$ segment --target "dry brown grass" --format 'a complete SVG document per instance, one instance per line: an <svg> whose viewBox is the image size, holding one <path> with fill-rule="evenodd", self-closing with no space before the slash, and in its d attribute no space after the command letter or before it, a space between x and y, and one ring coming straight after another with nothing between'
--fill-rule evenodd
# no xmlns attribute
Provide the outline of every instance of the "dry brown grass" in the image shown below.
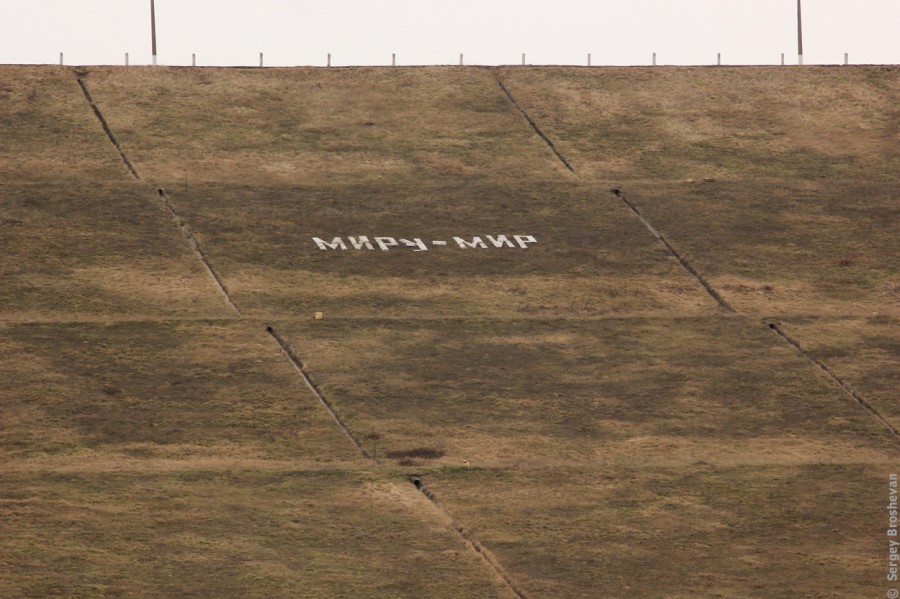
<svg viewBox="0 0 900 599"><path fill-rule="evenodd" d="M88 180L126 178L128 172L89 108L71 70L59 67L22 67L0 66L0 140L0 183L68 181L75 177Z"/></svg>
<svg viewBox="0 0 900 599"><path fill-rule="evenodd" d="M318 69L92 69L86 81L138 171L160 184L222 182L241 184L342 183L430 178L558 177L564 169L546 158L550 153L511 108L488 69L424 68Z"/></svg>
<svg viewBox="0 0 900 599"><path fill-rule="evenodd" d="M304 597L507 597L500 583L475 555L467 551L445 522L412 485L391 481L364 471L187 471L170 474L48 474L38 478L8 474L0 475L3 492L0 509L0 552L4 557L4 572L16 572L15 576L0 576L0 594L5 597L206 597L235 598Z"/></svg>
<svg viewBox="0 0 900 599"><path fill-rule="evenodd" d="M631 183L627 194L654 225L661 230L728 301L741 312L763 316L795 315L868 316L877 313L900 316L900 299L887 291L900 284L900 247L895 230L900 214L897 202L899 184L863 182L727 181L708 183ZM847 256L853 256L851 264L843 263Z"/></svg>
<svg viewBox="0 0 900 599"><path fill-rule="evenodd" d="M213 281L195 257L174 223L161 209L154 194L143 185L128 182L112 183L75 179L68 184L0 184L0 242L4 257L0 265L0 320L25 320L97 318L138 318L231 317L233 313L218 292Z"/></svg>
<svg viewBox="0 0 900 599"><path fill-rule="evenodd" d="M474 465L489 467L538 467L548 464L672 464L703 460L712 464L840 461L895 460L900 457L895 440L884 427L815 370L791 348L756 320L734 319L629 319L537 321L453 320L415 323L392 321L316 321L278 326L306 360L310 372L353 431L379 433L378 445L384 455L430 446L445 454L435 462L454 468L467 459Z"/></svg>
<svg viewBox="0 0 900 599"><path fill-rule="evenodd" d="M225 461L237 458L299 459L328 461L353 461L360 457L313 398L263 329L227 322L11 325L1 331L0 388L4 426L0 448L7 460L34 459L49 455L83 455L88 462L115 456L190 460L217 457Z"/></svg>
<svg viewBox="0 0 900 599"><path fill-rule="evenodd" d="M797 69L502 69L497 72L580 173L568 173L482 68L264 69L95 68L86 82L144 181L162 186L248 317L237 321L149 185L132 182L68 69L0 67L0 338L0 596L399 597L509 596L495 572L466 547L451 522L405 478L417 472L456 521L475 533L530 597L852 597L883 593L886 472L900 468L897 439L765 325L771 316L897 425L896 387L898 85L897 68ZM527 250L320 252L311 236L383 235L437 239L488 234L531 234L539 241ZM611 193L613 181L742 315L727 316ZM288 339L340 416L379 463L364 460L315 399L265 329L270 324Z"/></svg>
<svg viewBox="0 0 900 599"><path fill-rule="evenodd" d="M605 180L772 177L781 178L898 180L900 69L896 67L876 67L783 69L764 67L718 68L667 67L659 68L545 69L501 68L501 76L524 109L528 110L583 177Z"/></svg>
<svg viewBox="0 0 900 599"><path fill-rule="evenodd" d="M505 318L540 317L594 317L618 314L715 314L717 305L604 189L574 184L456 184L272 187L176 186L168 194L193 227L243 310L253 315L307 314L320 310L337 317L427 317L486 316ZM376 250L321 251L311 239L360 235L449 241L450 246L423 252L399 248L387 253ZM452 236L468 237L491 235L530 234L539 241L527 249L464 250L457 248Z"/></svg>
<svg viewBox="0 0 900 599"><path fill-rule="evenodd" d="M801 340L805 349L815 357L831 367L838 375L866 398L868 402L896 427L900 427L900 405L897 401L897 383L900 378L900 341L896 333L900 328L900 320L885 313L864 318L789 318L782 321L781 326L790 335Z"/></svg>
<svg viewBox="0 0 900 599"><path fill-rule="evenodd" d="M887 477L882 467L818 465L795 467L757 467L713 468L700 464L671 469L647 468L574 467L524 471L496 470L442 471L424 477L425 483L495 554L532 597L546 597L631 599L635 597L726 598L866 597L877 593L886 572L886 539L879 525L887 496Z"/></svg>

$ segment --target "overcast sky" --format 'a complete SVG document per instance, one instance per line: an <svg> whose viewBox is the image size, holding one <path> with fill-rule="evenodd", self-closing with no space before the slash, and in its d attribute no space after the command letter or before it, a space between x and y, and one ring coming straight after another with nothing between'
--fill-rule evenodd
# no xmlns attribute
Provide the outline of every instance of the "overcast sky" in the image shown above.
<svg viewBox="0 0 900 599"><path fill-rule="evenodd" d="M158 54L160 64L189 65L194 52L199 65L257 65L263 51L266 66L323 65L331 52L333 65L388 65L396 52L398 64L455 64L463 52L466 64L519 64L524 51L528 64L585 64L589 52L594 65L649 64L654 51L660 64L713 64L719 51L725 64L778 64L783 52L789 64L797 62L796 0L556 0L295 0L156 0ZM66 64L123 64L126 51L132 64L151 63L150 0L0 0L0 64L56 63L63 51ZM804 56L806 64L838 64L848 51L851 63L900 64L900 0L803 0Z"/></svg>

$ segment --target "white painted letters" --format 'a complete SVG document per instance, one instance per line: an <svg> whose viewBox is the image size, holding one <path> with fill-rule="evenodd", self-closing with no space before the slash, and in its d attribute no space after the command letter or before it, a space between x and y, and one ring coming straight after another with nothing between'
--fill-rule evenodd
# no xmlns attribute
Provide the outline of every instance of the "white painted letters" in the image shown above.
<svg viewBox="0 0 900 599"><path fill-rule="evenodd" d="M321 250L328 250L326 249L338 250L336 249L347 250L346 246L340 237L335 237L331 243L326 242L321 239L317 237L314 237L313 240L319 248Z"/></svg>
<svg viewBox="0 0 900 599"><path fill-rule="evenodd" d="M398 245L397 241L391 237L375 237L374 240L381 250L385 252L389 251L390 247L397 247Z"/></svg>
<svg viewBox="0 0 900 599"><path fill-rule="evenodd" d="M360 236L356 238L352 237L347 237L354 249L359 250L365 248L369 250L374 250L374 249L367 236Z"/></svg>
<svg viewBox="0 0 900 599"><path fill-rule="evenodd" d="M404 246L409 247L416 248L412 251L428 251L427 247L420 238L415 238L412 240L401 239L400 241Z"/></svg>
<svg viewBox="0 0 900 599"><path fill-rule="evenodd" d="M473 237L472 241L469 242L462 238L458 237L452 237L456 242L460 248L465 249L469 248L470 249L478 248L485 249L487 248L486 244L482 241L480 237Z"/></svg>
<svg viewBox="0 0 900 599"><path fill-rule="evenodd" d="M514 235L514 238L519 245L523 249L527 249L527 245L537 243L536 239L532 236L528 235Z"/></svg>
<svg viewBox="0 0 900 599"><path fill-rule="evenodd" d="M509 247L515 247L506 235L500 235L496 237L496 238L490 235L486 235L486 238L492 243L493 247L498 248L506 246Z"/></svg>
<svg viewBox="0 0 900 599"><path fill-rule="evenodd" d="M398 238L386 236L371 237L363 235L346 237L346 243L342 237L334 237L330 242L318 237L311 237L314 243L321 251L336 250L346 251L349 245L353 250L366 250L373 251L376 245L382 252L388 252L393 248L408 248L415 252L430 252L429 242L424 241L422 237L404 238ZM468 238L456 236L452 237L458 249L527 249L531 245L537 243L537 239L531 235L485 235ZM446 248L450 245L447 241L439 240L431 240L430 245L434 248ZM433 251L448 251L436 249Z"/></svg>

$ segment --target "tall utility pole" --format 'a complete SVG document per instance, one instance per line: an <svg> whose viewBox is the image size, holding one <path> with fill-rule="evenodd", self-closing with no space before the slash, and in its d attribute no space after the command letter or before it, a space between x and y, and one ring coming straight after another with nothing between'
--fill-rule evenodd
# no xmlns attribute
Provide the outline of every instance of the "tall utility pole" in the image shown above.
<svg viewBox="0 0 900 599"><path fill-rule="evenodd" d="M154 0L151 0L151 27L152 49L152 63L155 67L157 64L157 53L156 36L155 13L155 5Z"/></svg>
<svg viewBox="0 0 900 599"><path fill-rule="evenodd" d="M798 65L803 65L803 49L802 26L801 0L797 0L797 15L798 37Z"/></svg>

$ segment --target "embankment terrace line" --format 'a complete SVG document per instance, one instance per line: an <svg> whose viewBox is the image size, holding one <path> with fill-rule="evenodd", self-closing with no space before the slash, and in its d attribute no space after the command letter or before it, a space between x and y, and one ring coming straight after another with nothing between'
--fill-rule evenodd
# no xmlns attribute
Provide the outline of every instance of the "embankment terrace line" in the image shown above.
<svg viewBox="0 0 900 599"><path fill-rule="evenodd" d="M397 239L393 237L381 236L375 236L370 239L368 236L348 236L346 243L342 237L334 237L330 242L318 237L312 237L312 240L321 251L336 250L344 251L350 248L357 250L367 250L374 251L376 245L382 252L387 252L394 248L409 248L415 251L429 251L429 245L419 237L408 239ZM459 249L480 249L499 248L528 249L529 245L537 243L536 237L529 235L485 235L483 240L481 236L476 236L469 239L455 236L451 237ZM431 247L445 247L451 244L445 240L431 240Z"/></svg>

